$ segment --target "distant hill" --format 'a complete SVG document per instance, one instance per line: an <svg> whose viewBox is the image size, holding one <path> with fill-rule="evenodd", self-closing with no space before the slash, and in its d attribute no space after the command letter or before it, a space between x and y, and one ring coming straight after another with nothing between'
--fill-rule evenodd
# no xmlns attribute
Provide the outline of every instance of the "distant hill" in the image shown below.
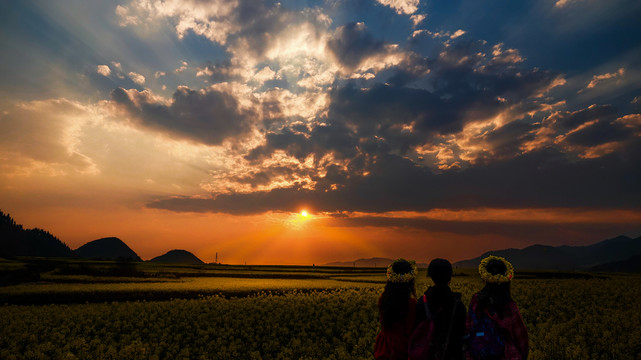
<svg viewBox="0 0 641 360"><path fill-rule="evenodd" d="M332 262L324 264L324 266L352 267L387 267L395 260L391 259L378 257L374 257L372 258L363 259L359 259L352 261L344 261ZM424 268L428 266L428 264L422 263L417 263L417 267Z"/></svg>
<svg viewBox="0 0 641 360"><path fill-rule="evenodd" d="M11 216L0 211L0 256L6 257L9 256L31 256L54 257L74 257L75 255L71 249L63 242L48 232L39 228L29 229L24 229L22 225L16 223Z"/></svg>
<svg viewBox="0 0 641 360"><path fill-rule="evenodd" d="M641 254L637 254L625 260L612 262L595 266L590 268L589 271L602 272L620 272L641 273Z"/></svg>
<svg viewBox="0 0 641 360"><path fill-rule="evenodd" d="M617 237L586 246L556 246L534 245L521 249L506 249L487 252L477 258L456 262L456 266L464 268L476 268L482 259L489 255L501 256L506 258L518 269L541 270L545 269L552 270L587 270L598 265L625 260L632 255L641 254L641 237L634 239L624 236Z"/></svg>
<svg viewBox="0 0 641 360"><path fill-rule="evenodd" d="M94 259L112 260L123 259L137 261L141 261L141 258L121 240L115 237L110 237L106 238L103 238L89 242L73 251L80 257Z"/></svg>
<svg viewBox="0 0 641 360"><path fill-rule="evenodd" d="M190 252L185 250L171 250L165 254L154 258L148 261L158 263L172 263L195 264L204 264L204 262Z"/></svg>

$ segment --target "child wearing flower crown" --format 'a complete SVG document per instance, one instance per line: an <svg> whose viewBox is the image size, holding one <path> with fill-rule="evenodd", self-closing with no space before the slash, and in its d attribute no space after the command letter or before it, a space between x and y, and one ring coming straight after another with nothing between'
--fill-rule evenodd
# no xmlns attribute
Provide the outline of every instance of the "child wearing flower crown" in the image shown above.
<svg viewBox="0 0 641 360"><path fill-rule="evenodd" d="M510 284L514 274L514 268L505 258L494 256L489 256L482 260L479 266L479 272L485 283L484 288L473 296L470 303L466 325L468 334L467 343L467 360L482 360L525 360L528 356L528 333L516 304L511 297Z"/></svg>
<svg viewBox="0 0 641 360"><path fill-rule="evenodd" d="M418 272L415 262L411 262L404 259L398 259L387 268L387 282L383 292L378 301L379 317L381 328L377 336L374 351L374 357L378 360L387 359L391 360L400 359L408 360L408 348L409 338L412 332L415 318L416 295L415 286L415 279Z"/></svg>

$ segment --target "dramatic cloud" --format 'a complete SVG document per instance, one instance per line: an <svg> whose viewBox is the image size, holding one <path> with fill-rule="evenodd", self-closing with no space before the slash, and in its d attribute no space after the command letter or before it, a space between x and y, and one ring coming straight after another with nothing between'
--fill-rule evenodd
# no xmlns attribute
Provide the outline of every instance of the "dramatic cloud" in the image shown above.
<svg viewBox="0 0 641 360"><path fill-rule="evenodd" d="M185 61L181 61L181 66L173 71L177 74L179 74L183 72L187 69L189 64Z"/></svg>
<svg viewBox="0 0 641 360"><path fill-rule="evenodd" d="M508 64L510 63L514 64L522 62L525 60L519 53L517 49L511 49L503 50L502 48L504 44L500 43L495 45L494 45L492 53L493 57L492 61L499 63L504 63Z"/></svg>
<svg viewBox="0 0 641 360"><path fill-rule="evenodd" d="M271 211L295 211L302 206L311 206L315 211L324 212L357 211L370 212L405 211L424 211L437 208L460 209L482 207L507 208L540 207L557 207L562 204L571 207L621 207L636 208L641 200L641 193L635 185L641 180L641 170L630 171L630 166L640 160L637 155L632 155L628 158L610 155L590 160L573 161L558 151L547 150L531 153L494 165L449 172L437 175L400 157L392 156L379 157L368 167L369 173L360 175L336 169L330 178L339 183L334 191L330 185L323 191L308 190L299 186L252 193L219 194L211 198L174 198L155 201L148 206L179 211L201 211L224 212L238 214ZM625 148L630 154L639 154L641 143L637 140ZM608 169L605 177L603 169Z"/></svg>
<svg viewBox="0 0 641 360"><path fill-rule="evenodd" d="M366 58L384 50L383 42L375 40L372 35L368 33L364 23L351 23L347 25L339 27L335 32L333 36L328 42L328 47L340 62L344 65L350 68L355 68Z"/></svg>
<svg viewBox="0 0 641 360"><path fill-rule="evenodd" d="M414 27L416 27L420 24L426 19L427 15L423 14L414 14L416 15L411 15L410 18L412 22Z"/></svg>
<svg viewBox="0 0 641 360"><path fill-rule="evenodd" d="M639 178L639 173L625 173L636 159L616 155L639 147L635 117L621 117L612 106L594 106L574 112L551 110L564 104L545 97L548 91L565 83L561 75L550 72L518 66L525 61L516 49L503 50L503 43L492 46L448 35L435 59L424 59L416 56L389 68L388 84L373 83L368 89L349 83L331 90L327 114L310 122L272 122L265 135L264 143L245 155L248 169L257 169L227 180L252 186L248 191L215 193L209 198L181 197L154 201L148 206L179 211L207 211L239 214L272 211L295 211L306 203L321 212L361 211L378 212L406 210L423 211L436 208L471 208L483 206L502 208L576 206L622 206L617 197L622 191L632 195L624 206L633 206L640 193L629 186L622 189L620 183L625 178ZM383 43L374 41L362 24L351 24L337 29L327 46L344 65L355 68L366 58L384 50ZM598 175L606 164L611 175L607 184ZM598 197L590 194L594 186L604 187ZM347 49L360 49L353 54Z"/></svg>
<svg viewBox="0 0 641 360"><path fill-rule="evenodd" d="M227 139L241 137L250 131L252 119L251 113L241 107L238 100L229 93L210 88L197 91L181 86L176 91L170 101L155 96L148 90L141 91L118 88L112 91L111 98L115 105L137 120L144 126L183 138L191 139L212 145L219 145Z"/></svg>
<svg viewBox="0 0 641 360"><path fill-rule="evenodd" d="M555 7L560 8L562 8L571 4L576 3L583 0L557 0L555 4Z"/></svg>
<svg viewBox="0 0 641 360"><path fill-rule="evenodd" d="M203 36L216 43L225 44L227 37L239 29L231 15L238 14L234 10L239 6L239 2L222 0L212 1L207 2L194 0L184 1L180 0L152 1L139 0L126 6L118 5L115 12L120 19L120 26L137 26L148 20L168 17L173 19L176 32L181 39L190 31L198 35Z"/></svg>
<svg viewBox="0 0 641 360"><path fill-rule="evenodd" d="M143 85L145 84L145 80L146 80L144 76L140 74L133 72L131 72L128 74L132 81L137 84L142 86Z"/></svg>
<svg viewBox="0 0 641 360"><path fill-rule="evenodd" d="M638 121L639 114L632 114L617 118L615 109L610 106L602 106L592 105L586 109L574 112L555 112L543 121L543 127L538 131L546 137L548 142L553 142L569 151L577 153L580 157L587 158L601 157L606 154L625 149L625 143L635 142L641 134L641 127Z"/></svg>
<svg viewBox="0 0 641 360"><path fill-rule="evenodd" d="M399 14L407 14L407 15L415 13L418 9L418 6L421 0L377 0L380 4L391 7L393 9Z"/></svg>
<svg viewBox="0 0 641 360"><path fill-rule="evenodd" d="M422 29L420 30L415 30L412 34L412 38L415 38L420 36L424 34L436 39L437 38L444 38L455 39L465 34L466 32L465 30L459 29L452 33L448 31L444 31L434 32L428 30Z"/></svg>
<svg viewBox="0 0 641 360"><path fill-rule="evenodd" d="M616 124L621 125L627 128L637 129L637 130L641 129L641 114L629 114L617 119L615 122Z"/></svg>
<svg viewBox="0 0 641 360"><path fill-rule="evenodd" d="M606 80L618 77L622 77L625 73L625 69L623 68L619 68L616 72L603 74L601 75L594 75L593 78L587 86L586 89L591 89L595 87L598 83L603 81Z"/></svg>
<svg viewBox="0 0 641 360"><path fill-rule="evenodd" d="M101 75L106 77L110 75L111 74L111 70L108 65L98 65L97 68L97 73Z"/></svg>
<svg viewBox="0 0 641 360"><path fill-rule="evenodd" d="M240 214L293 210L303 202L323 212L359 211L370 212L409 210L423 211L439 207L615 206L615 201L591 197L581 183L597 186L591 179L606 165L612 175L603 193L613 197L633 159L619 155L638 146L638 115L609 103L568 107L565 75L559 71L540 69L529 64L523 52L506 42L488 43L461 26L433 27L425 23L426 15L418 13L419 1L378 1L405 18L405 35L381 36L385 31L355 19L338 24L331 14L342 6L291 9L264 2L189 1L187 5L173 1L137 1L115 8L121 26L143 31L159 20L167 21L178 40L187 41L194 35L224 49L224 55L200 62L186 58L163 70L146 70L159 78L170 72L172 76L194 77L207 83L206 88L180 85L169 100L152 91L117 88L111 92L111 104L138 127L152 129L168 136L211 146L233 145L234 168L218 169L201 187L210 191L210 196L162 198L150 203L150 207L186 211L208 211ZM622 66L618 72L594 76L587 89L627 74ZM146 83L135 72L128 73L139 86ZM557 2L556 7L566 6L568 2Z"/></svg>

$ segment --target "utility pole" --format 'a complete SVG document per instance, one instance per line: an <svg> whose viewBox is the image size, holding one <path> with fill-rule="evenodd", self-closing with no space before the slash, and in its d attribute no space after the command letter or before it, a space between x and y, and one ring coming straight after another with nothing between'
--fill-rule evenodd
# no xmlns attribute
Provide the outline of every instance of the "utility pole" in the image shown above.
<svg viewBox="0 0 641 360"><path fill-rule="evenodd" d="M218 254L216 251L216 257L215 264L218 264Z"/></svg>

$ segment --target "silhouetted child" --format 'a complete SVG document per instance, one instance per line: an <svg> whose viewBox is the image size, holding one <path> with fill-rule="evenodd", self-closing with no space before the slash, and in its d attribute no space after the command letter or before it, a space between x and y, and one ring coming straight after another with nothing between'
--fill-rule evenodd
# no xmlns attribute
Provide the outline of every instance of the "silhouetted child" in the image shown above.
<svg viewBox="0 0 641 360"><path fill-rule="evenodd" d="M417 301L415 325L417 327L429 317L434 324L433 332L429 346L429 351L417 354L415 358L436 359L465 359L464 345L463 339L465 335L466 310L461 300L461 293L452 292L449 286L453 272L451 263L447 260L438 258L431 261L428 267L428 276L434 281L434 286L430 286ZM419 332L413 336L411 341L422 341L417 336L425 336Z"/></svg>
<svg viewBox="0 0 641 360"><path fill-rule="evenodd" d="M398 259L387 268L387 282L383 292L378 301L379 317L381 328L377 336L374 351L375 358L379 360L386 359L394 360L399 359L408 360L408 341L414 325L416 300L415 279L418 272L414 261L410 262L404 259Z"/></svg>
<svg viewBox="0 0 641 360"><path fill-rule="evenodd" d="M468 335L467 359L474 360L482 359L487 360L518 360L527 359L528 353L528 333L516 304L511 297L510 286L514 273L513 267L504 257L490 256L482 260L479 266L479 272L485 283L484 288L473 296L470 305L466 324Z"/></svg>

